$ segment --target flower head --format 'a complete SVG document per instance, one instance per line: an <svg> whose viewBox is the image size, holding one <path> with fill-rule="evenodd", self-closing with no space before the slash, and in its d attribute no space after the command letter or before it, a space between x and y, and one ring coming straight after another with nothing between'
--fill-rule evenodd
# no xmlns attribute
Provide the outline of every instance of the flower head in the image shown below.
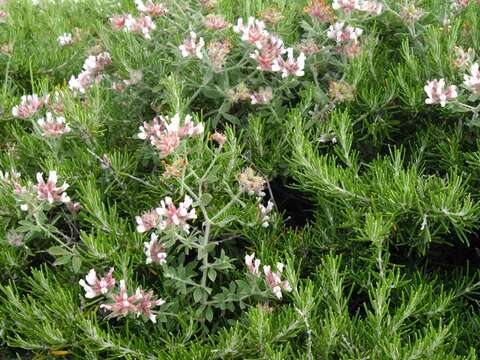
<svg viewBox="0 0 480 360"><path fill-rule="evenodd" d="M322 22L326 23L330 22L333 18L332 8L324 2L326 1L324 0L310 0L309 5L304 8L304 12L315 18L319 19Z"/></svg>
<svg viewBox="0 0 480 360"><path fill-rule="evenodd" d="M258 277L260 276L260 272L259 267L261 263L262 262L258 259L255 259L255 253L250 254L252 255L245 255L245 263L249 271L249 272Z"/></svg>
<svg viewBox="0 0 480 360"><path fill-rule="evenodd" d="M65 118L60 116L55 117L49 112L46 113L46 118L41 118L36 121L41 130L43 136L48 137L56 137L70 132L71 130L65 121Z"/></svg>
<svg viewBox="0 0 480 360"><path fill-rule="evenodd" d="M475 57L475 52L472 48L468 48L467 52L461 47L455 46L454 49L455 54L455 58L453 61L453 65L458 68L460 69L464 69L472 65L473 61Z"/></svg>
<svg viewBox="0 0 480 360"><path fill-rule="evenodd" d="M241 34L241 39L246 42L255 45L259 44L266 37L269 35L265 28L265 24L264 22L253 17L249 17L247 23L248 24L244 24L243 19L239 18L237 22L237 25L233 27L234 32Z"/></svg>
<svg viewBox="0 0 480 360"><path fill-rule="evenodd" d="M30 95L25 95L21 97L21 102L19 105L12 107L12 116L20 118L27 118L31 116L37 112L43 105L43 101L35 94Z"/></svg>
<svg viewBox="0 0 480 360"><path fill-rule="evenodd" d="M229 53L231 49L231 44L227 41L216 41L209 43L207 52L209 60L212 65L213 69L218 72L222 69L226 61L226 57Z"/></svg>
<svg viewBox="0 0 480 360"><path fill-rule="evenodd" d="M136 216L137 228L137 232L142 233L146 232L152 229L157 227L159 223L159 217L155 209L152 210L140 216Z"/></svg>
<svg viewBox="0 0 480 360"><path fill-rule="evenodd" d="M136 311L135 309L137 315L144 315L154 323L156 323L156 315L152 312L152 308L154 307L163 305L166 302L162 299L153 299L154 295L152 291L147 292L142 289L137 289L136 294L135 294L138 300L136 307Z"/></svg>
<svg viewBox="0 0 480 360"><path fill-rule="evenodd" d="M71 33L64 33L58 37L57 40L60 45L61 46L65 46L73 44L73 37Z"/></svg>
<svg viewBox="0 0 480 360"><path fill-rule="evenodd" d="M257 91L252 93L250 97L252 106L253 105L258 104L266 104L270 102L270 101L273 97L273 93L272 88L268 87L266 88L261 88Z"/></svg>
<svg viewBox="0 0 480 360"><path fill-rule="evenodd" d="M108 293L110 289L114 287L115 283L115 280L112 275L114 270L115 269L111 268L102 278L98 278L95 270L91 269L84 279L80 279L79 283L86 291L85 297L89 299L96 297L100 295L104 295Z"/></svg>
<svg viewBox="0 0 480 360"><path fill-rule="evenodd" d="M267 204L267 207L260 203L259 206L258 204L260 215L259 213L260 220L262 224L262 227L266 228L269 226L270 222L270 218L269 213L273 210L274 206L274 204L270 199Z"/></svg>
<svg viewBox="0 0 480 360"><path fill-rule="evenodd" d="M272 271L270 265L265 265L263 268L265 279L267 284L271 289L274 294L278 299L282 299L282 290L288 292L292 291L288 280L283 280L282 282L281 275L282 271L283 273L284 264L278 262L276 266L277 270L276 272Z"/></svg>
<svg viewBox="0 0 480 360"><path fill-rule="evenodd" d="M227 140L227 137L224 135L216 131L211 136L210 134L210 139L218 144L220 147L224 145Z"/></svg>
<svg viewBox="0 0 480 360"><path fill-rule="evenodd" d="M112 317L119 317L128 315L130 313L136 313L137 309L136 302L142 298L138 293L131 295L128 294L125 283L125 280L121 279L119 286L119 293L112 296L113 304L102 304L101 307L112 312Z"/></svg>
<svg viewBox="0 0 480 360"><path fill-rule="evenodd" d="M480 77L479 64L475 63L471 65L470 70L470 75L465 74L464 77L464 84L471 92L475 94L479 94L480 92Z"/></svg>
<svg viewBox="0 0 480 360"><path fill-rule="evenodd" d="M179 51L180 50L183 57L186 57L195 56L200 59L204 58L203 57L202 49L204 48L205 44L204 38L200 37L197 42L197 34L191 30L189 38L185 39L184 43L183 44L179 46Z"/></svg>
<svg viewBox="0 0 480 360"><path fill-rule="evenodd" d="M345 22L336 22L335 24L330 26L327 33L328 38L335 40L337 43L353 41L357 41L359 37L363 32L363 30L359 28L355 28L351 26L345 26Z"/></svg>
<svg viewBox="0 0 480 360"><path fill-rule="evenodd" d="M184 201L179 204L178 209L172 200L170 196L161 201L161 206L156 209L157 213L161 218L159 225L160 229L164 229L168 227L177 227L188 233L190 228L188 221L193 220L197 218L196 212L194 208L188 209L193 205L193 200L186 194Z"/></svg>
<svg viewBox="0 0 480 360"><path fill-rule="evenodd" d="M145 13L147 13L152 16L161 16L165 15L168 11L165 5L160 3L153 3L152 1L148 1L144 3L140 0L135 0L135 3L138 11Z"/></svg>
<svg viewBox="0 0 480 360"><path fill-rule="evenodd" d="M447 102L454 99L458 96L457 92L457 88L454 84L446 87L445 81L443 78L439 80L435 79L431 81L428 81L424 88L424 90L428 97L425 101L426 104L440 104L443 108Z"/></svg>
<svg viewBox="0 0 480 360"><path fill-rule="evenodd" d="M293 54L293 48L287 48L287 59L279 58L273 62L272 71L280 71L282 74L282 78L286 78L290 76L295 76L299 77L304 75L305 58L306 60L305 54L301 53L296 60Z"/></svg>
<svg viewBox="0 0 480 360"><path fill-rule="evenodd" d="M238 175L238 179L241 189L246 192L250 195L256 194L257 196L262 197L266 194L263 191L266 185L266 181L263 177L256 175L254 170L250 167L247 167L243 172Z"/></svg>
<svg viewBox="0 0 480 360"><path fill-rule="evenodd" d="M156 262L160 264L165 264L167 255L166 250L164 245L158 241L158 237L155 233L151 233L150 242L144 242L144 250L146 258L146 264L149 264L153 262Z"/></svg>
<svg viewBox="0 0 480 360"><path fill-rule="evenodd" d="M225 19L222 15L210 14L206 16L205 15L204 22L205 26L209 29L214 30L222 30L230 26L231 24L227 21Z"/></svg>
<svg viewBox="0 0 480 360"><path fill-rule="evenodd" d="M34 186L37 192L37 197L41 200L47 200L51 204L55 202L61 202L66 203L70 202L70 199L65 191L69 186L66 182L61 186L57 186L57 175L56 171L50 171L48 179L46 183L43 178L43 174L40 172L36 174L37 180L37 185Z"/></svg>

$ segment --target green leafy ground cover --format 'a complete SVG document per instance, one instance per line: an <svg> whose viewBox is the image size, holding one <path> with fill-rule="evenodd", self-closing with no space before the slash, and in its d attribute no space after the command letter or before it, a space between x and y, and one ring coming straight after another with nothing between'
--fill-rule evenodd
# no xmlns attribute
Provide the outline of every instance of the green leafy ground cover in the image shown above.
<svg viewBox="0 0 480 360"><path fill-rule="evenodd" d="M0 358L151 359L476 359L479 353L480 245L479 173L480 168L479 111L480 76L475 53L480 53L480 3L460 0L381 1L193 0L147 3L128 1L8 1L0 6L0 171ZM248 25L249 16L263 22Z"/></svg>

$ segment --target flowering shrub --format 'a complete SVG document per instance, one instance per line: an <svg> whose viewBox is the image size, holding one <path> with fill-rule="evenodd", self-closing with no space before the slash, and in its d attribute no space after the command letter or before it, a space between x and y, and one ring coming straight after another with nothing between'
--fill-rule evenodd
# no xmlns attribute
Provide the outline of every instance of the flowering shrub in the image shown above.
<svg viewBox="0 0 480 360"><path fill-rule="evenodd" d="M479 244L480 206L478 201L480 158L478 135L480 101L479 35L480 1L310 0L292 1L228 0L135 0L120 2L26 0L0 3L0 66L3 86L0 101L0 270L0 353L8 358L50 357L155 359L160 358L370 359L405 358L474 359L478 357Z"/></svg>

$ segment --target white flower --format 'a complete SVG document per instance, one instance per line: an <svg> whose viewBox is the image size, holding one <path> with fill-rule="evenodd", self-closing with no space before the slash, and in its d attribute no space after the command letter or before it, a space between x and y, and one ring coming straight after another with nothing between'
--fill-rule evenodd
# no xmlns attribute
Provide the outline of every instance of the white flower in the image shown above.
<svg viewBox="0 0 480 360"><path fill-rule="evenodd" d="M475 94L476 94L480 93L480 77L479 64L477 63L472 64L470 70L471 75L464 74L464 85L471 91Z"/></svg>
<svg viewBox="0 0 480 360"><path fill-rule="evenodd" d="M65 46L73 44L73 37L71 33L63 33L62 35L57 38L57 40L60 45L61 46Z"/></svg>

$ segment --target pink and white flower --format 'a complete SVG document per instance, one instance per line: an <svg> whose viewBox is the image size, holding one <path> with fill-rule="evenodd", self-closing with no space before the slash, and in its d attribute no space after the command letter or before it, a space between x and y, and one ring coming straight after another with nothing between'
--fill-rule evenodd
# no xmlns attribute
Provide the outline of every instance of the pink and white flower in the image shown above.
<svg viewBox="0 0 480 360"><path fill-rule="evenodd" d="M41 130L43 136L48 137L57 137L70 132L71 130L66 122L64 117L60 116L55 118L50 112L46 112L46 118L41 118L36 121Z"/></svg>
<svg viewBox="0 0 480 360"><path fill-rule="evenodd" d="M20 118L27 118L31 116L37 112L43 105L43 101L35 93L31 95L25 95L21 97L21 102L19 105L12 107L12 116Z"/></svg>
<svg viewBox="0 0 480 360"><path fill-rule="evenodd" d="M111 268L102 278L98 278L95 270L91 269L84 279L80 279L79 283L86 291L85 297L89 299L94 298L98 296L107 294L110 290L115 284L115 280L112 275L114 270L115 269Z"/></svg>
<svg viewBox="0 0 480 360"><path fill-rule="evenodd" d="M69 81L69 88L73 91L79 92L83 94L86 92L86 89L93 85L94 82L99 83L102 78L101 73L111 62L111 58L109 52L104 52L95 56L93 55L88 56L83 65L83 71L77 76L79 77L72 76Z"/></svg>
<svg viewBox="0 0 480 360"><path fill-rule="evenodd" d="M204 23L207 28L213 30L222 30L230 26L231 24L227 21L225 19L222 15L210 14L204 17Z"/></svg>
<svg viewBox="0 0 480 360"><path fill-rule="evenodd" d="M237 25L233 27L234 32L241 34L241 39L246 42L256 46L262 42L269 34L265 29L265 24L264 22L253 17L249 17L245 26L242 18L238 18Z"/></svg>
<svg viewBox="0 0 480 360"><path fill-rule="evenodd" d="M51 204L55 202L59 202L66 203L70 202L70 199L65 191L66 191L69 186L66 182L61 186L57 186L57 175L56 171L50 171L48 179L46 184L43 177L43 173L39 172L36 175L37 181L37 185L34 186L37 192L38 199L43 200L47 200Z"/></svg>
<svg viewBox="0 0 480 360"><path fill-rule="evenodd" d="M464 84L471 92L475 94L479 94L480 92L480 77L479 64L475 63L471 65L470 71L471 75L464 74Z"/></svg>
<svg viewBox="0 0 480 360"><path fill-rule="evenodd" d="M278 299L282 299L282 291L290 292L292 289L288 281L289 280L281 280L281 274L284 268L284 264L278 262L276 266L277 270L276 272L272 271L270 265L265 265L263 268L264 273L267 284L271 289L274 294Z"/></svg>
<svg viewBox="0 0 480 360"><path fill-rule="evenodd" d="M252 93L250 97L251 103L252 105L261 104L266 104L270 102L270 101L273 97L273 93L272 88L269 87L265 88L261 88L257 91Z"/></svg>
<svg viewBox="0 0 480 360"><path fill-rule="evenodd" d="M165 5L160 3L153 3L152 1L148 1L144 3L140 0L135 0L135 3L138 11L145 13L147 13L152 16L161 16L165 15L168 11Z"/></svg>
<svg viewBox="0 0 480 360"><path fill-rule="evenodd" d="M256 44L258 49L249 56L257 61L257 69L265 71L274 71L273 67L276 60L281 59L281 56L287 52L281 39L275 36L271 35L264 37L264 39Z"/></svg>
<svg viewBox="0 0 480 360"><path fill-rule="evenodd" d="M266 228L269 227L270 221L271 220L269 215L271 211L272 211L274 207L274 204L270 199L265 207L261 202L258 206L260 213L260 220L262 224L262 227Z"/></svg>
<svg viewBox="0 0 480 360"><path fill-rule="evenodd" d="M140 216L136 216L137 228L137 232L142 233L146 232L152 229L157 227L159 223L159 217L155 209L152 210Z"/></svg>
<svg viewBox="0 0 480 360"><path fill-rule="evenodd" d="M282 78L286 78L290 76L295 76L299 77L304 75L305 58L306 60L305 54L301 53L296 60L293 54L293 48L287 48L287 59L279 58L275 60L272 67L272 71L280 71L282 74Z"/></svg>
<svg viewBox="0 0 480 360"><path fill-rule="evenodd" d="M374 1L370 1L364 0L365 1L361 1L357 9L361 11L367 12L373 15L377 16L381 14L383 10L383 4L379 2Z"/></svg>
<svg viewBox="0 0 480 360"><path fill-rule="evenodd" d="M349 25L346 27L344 22L336 22L335 24L330 26L327 33L327 37L334 40L338 43L353 41L357 41L359 37L363 32L363 30L359 28L355 28Z"/></svg>
<svg viewBox="0 0 480 360"><path fill-rule="evenodd" d="M186 57L195 56L200 59L204 58L202 50L205 45L205 40L201 37L197 40L197 34L191 30L189 37L185 40L183 44L179 46L179 50L181 51L182 57Z"/></svg>
<svg viewBox="0 0 480 360"><path fill-rule="evenodd" d="M158 241L158 237L155 233L151 233L150 242L144 242L144 250L146 258L146 264L151 264L149 263L155 262L161 264L165 264L167 256L166 250L164 245Z"/></svg>
<svg viewBox="0 0 480 360"><path fill-rule="evenodd" d="M258 277L260 277L260 272L259 267L261 263L262 262L258 259L255 259L255 253L250 254L252 255L245 255L245 263L249 271L249 272Z"/></svg>
<svg viewBox="0 0 480 360"><path fill-rule="evenodd" d="M335 10L341 10L347 13L359 8L360 6L360 0L333 0L332 7Z"/></svg>
<svg viewBox="0 0 480 360"><path fill-rule="evenodd" d="M424 90L428 97L425 101L426 104L439 104L443 107L451 100L455 99L458 95L457 90L457 86L453 85L446 86L445 81L443 78L439 80L435 79L431 81L428 81L424 88Z"/></svg>
<svg viewBox="0 0 480 360"><path fill-rule="evenodd" d="M153 291L146 292L142 289L137 289L135 296L136 296L139 301L136 306L136 311L135 309L137 315L143 315L150 319L154 323L156 323L156 315L152 312L152 308L156 306L161 306L166 302L162 299L154 299L153 296L154 296Z"/></svg>
<svg viewBox="0 0 480 360"><path fill-rule="evenodd" d="M113 304L102 304L100 307L112 312L112 317L119 317L128 315L130 313L136 313L137 309L136 302L141 299L141 294L137 293L129 296L126 288L125 280L121 279L119 286L119 293L112 296Z"/></svg>
<svg viewBox="0 0 480 360"><path fill-rule="evenodd" d="M156 209L157 213L161 218L159 225L159 228L163 230L169 227L177 227L188 233L190 228L188 221L193 220L197 218L196 212L194 208L190 209L194 201L187 195L185 195L184 201L179 204L178 209L172 200L170 196L161 201L161 206Z"/></svg>
<svg viewBox="0 0 480 360"><path fill-rule="evenodd" d="M65 46L73 44L74 41L71 33L64 33L58 37L57 40L60 46Z"/></svg>

